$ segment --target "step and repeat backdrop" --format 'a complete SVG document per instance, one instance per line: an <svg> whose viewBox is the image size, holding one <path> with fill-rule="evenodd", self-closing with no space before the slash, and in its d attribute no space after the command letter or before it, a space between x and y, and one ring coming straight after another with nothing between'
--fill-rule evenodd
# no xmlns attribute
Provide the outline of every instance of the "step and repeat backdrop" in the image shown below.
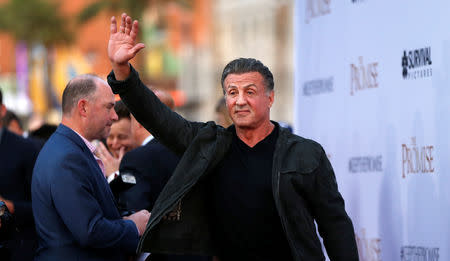
<svg viewBox="0 0 450 261"><path fill-rule="evenodd" d="M450 261L450 0L421 1L415 0L296 0L294 13L295 57L295 118L294 127L296 134L315 140L322 144L334 168L340 190L346 202L346 209L353 221L361 261L415 261Z"/></svg>

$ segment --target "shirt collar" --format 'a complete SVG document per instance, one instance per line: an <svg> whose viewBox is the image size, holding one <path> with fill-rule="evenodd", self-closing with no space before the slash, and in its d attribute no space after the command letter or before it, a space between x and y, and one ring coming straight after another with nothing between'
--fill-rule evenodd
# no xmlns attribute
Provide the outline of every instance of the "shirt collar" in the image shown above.
<svg viewBox="0 0 450 261"><path fill-rule="evenodd" d="M143 140L145 141L143 141L141 146L143 146L147 144L149 142L154 138L152 135L149 135L148 137Z"/></svg>
<svg viewBox="0 0 450 261"><path fill-rule="evenodd" d="M96 148L93 144L86 139L80 134L78 132L74 131L75 133L79 135L79 137L81 137L83 141L91 152L95 157L94 151L95 153Z"/></svg>

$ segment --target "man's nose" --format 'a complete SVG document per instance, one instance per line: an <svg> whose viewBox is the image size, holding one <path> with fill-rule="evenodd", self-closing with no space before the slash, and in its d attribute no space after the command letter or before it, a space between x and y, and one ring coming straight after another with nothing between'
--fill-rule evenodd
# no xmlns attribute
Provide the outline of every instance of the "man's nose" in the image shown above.
<svg viewBox="0 0 450 261"><path fill-rule="evenodd" d="M238 94L236 102L237 105L244 105L246 102L246 100L243 92L242 92Z"/></svg>
<svg viewBox="0 0 450 261"><path fill-rule="evenodd" d="M117 121L118 120L118 116L115 110L113 108L111 118L113 121Z"/></svg>

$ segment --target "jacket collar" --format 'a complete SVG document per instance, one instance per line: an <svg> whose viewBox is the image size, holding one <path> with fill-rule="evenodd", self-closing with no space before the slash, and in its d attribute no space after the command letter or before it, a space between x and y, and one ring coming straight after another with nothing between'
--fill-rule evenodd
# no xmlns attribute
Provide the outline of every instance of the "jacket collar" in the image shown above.
<svg viewBox="0 0 450 261"><path fill-rule="evenodd" d="M77 133L70 128L62 124L60 124L55 132L56 133L60 134L66 137L81 148L84 151L91 153L91 152L82 139Z"/></svg>

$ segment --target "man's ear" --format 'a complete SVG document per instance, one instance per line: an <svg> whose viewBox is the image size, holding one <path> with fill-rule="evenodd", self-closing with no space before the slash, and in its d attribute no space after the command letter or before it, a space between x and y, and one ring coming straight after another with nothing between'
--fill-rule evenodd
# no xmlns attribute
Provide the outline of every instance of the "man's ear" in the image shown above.
<svg viewBox="0 0 450 261"><path fill-rule="evenodd" d="M5 117L6 111L6 106L3 104L1 104L0 107L0 121L3 120L3 117ZM2 126L2 123L0 122L0 126Z"/></svg>
<svg viewBox="0 0 450 261"><path fill-rule="evenodd" d="M270 109L274 101L274 90L271 90L270 94L269 95L269 107Z"/></svg>
<svg viewBox="0 0 450 261"><path fill-rule="evenodd" d="M87 117L87 113L89 104L87 100L85 99L80 99L77 104L77 110L78 114L82 116L83 117Z"/></svg>
<svg viewBox="0 0 450 261"><path fill-rule="evenodd" d="M3 104L1 104L0 107L0 119L4 119L3 118L5 115L7 110L5 105Z"/></svg>

